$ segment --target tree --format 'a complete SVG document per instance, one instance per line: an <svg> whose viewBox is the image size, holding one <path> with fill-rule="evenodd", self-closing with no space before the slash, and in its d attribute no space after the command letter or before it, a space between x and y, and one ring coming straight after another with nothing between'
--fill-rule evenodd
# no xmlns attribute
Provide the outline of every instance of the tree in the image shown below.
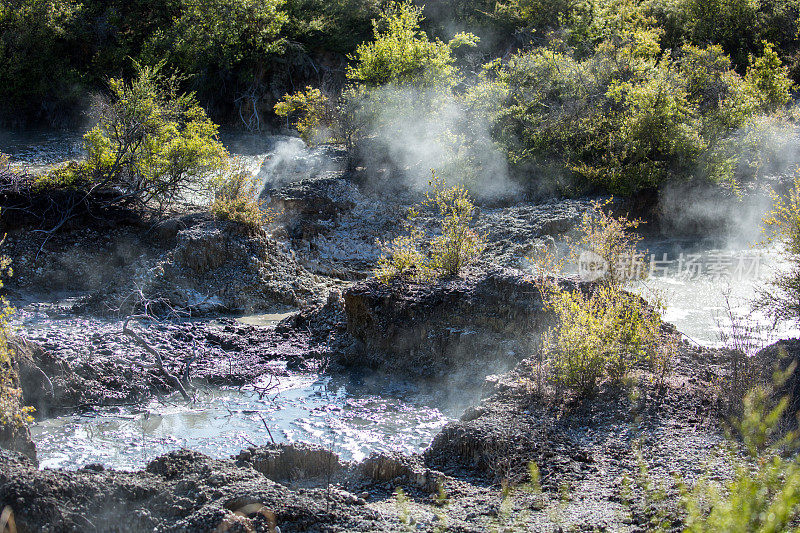
<svg viewBox="0 0 800 533"><path fill-rule="evenodd" d="M0 3L0 119L23 122L30 118L55 122L57 118L65 118L69 112L75 112L83 97L83 74L73 67L72 59L80 48L76 45L74 28L81 16L82 4L71 0L50 1L40 0L10 0Z"/></svg>
<svg viewBox="0 0 800 533"><path fill-rule="evenodd" d="M463 46L475 46L478 38L471 34L463 33L458 34L446 44L438 39L430 40L425 32L420 29L420 24L423 20L422 9L414 6L410 1L392 3L382 11L379 20L373 21L374 41L362 43L351 58L356 63L348 67L347 77L358 84L367 87L376 87L390 83L420 87L427 87L439 85L452 86L458 81L458 73L454 63L453 50Z"/></svg>
<svg viewBox="0 0 800 533"><path fill-rule="evenodd" d="M57 170L54 177L68 182L84 184L88 189L87 196L112 188L118 192L108 203L117 203L145 210L161 209L166 204L182 197L189 188L202 186L211 173L222 168L227 163L227 153L217 137L218 129L199 106L192 94L177 94L177 77L163 75L157 67L138 67L138 76L130 82L115 79L109 80L113 100L104 106L99 123L84 136L85 161Z"/></svg>
<svg viewBox="0 0 800 533"><path fill-rule="evenodd" d="M763 42L763 55L757 57L750 55L748 68L745 79L751 88L754 95L760 102L763 109L768 112L773 112L785 105L791 100L790 91L793 86L793 82L789 79L787 69L780 60L771 43Z"/></svg>

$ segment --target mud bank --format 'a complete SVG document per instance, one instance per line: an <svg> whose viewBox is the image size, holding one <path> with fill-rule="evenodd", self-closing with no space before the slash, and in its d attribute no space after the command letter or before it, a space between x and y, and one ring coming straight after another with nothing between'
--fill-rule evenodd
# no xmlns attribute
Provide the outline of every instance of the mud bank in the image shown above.
<svg viewBox="0 0 800 533"><path fill-rule="evenodd" d="M687 348L681 351L679 368L708 368L708 381L694 373L676 372L664 386L657 386L645 369L639 369L633 390L604 387L592 399L560 401L536 394L532 383L535 362L527 358L509 373L487 380L485 399L465 413L461 420L446 426L423 455L381 454L357 463L345 462L327 449L302 444L247 448L227 461L184 450L170 453L150 462L142 472L118 472L91 465L76 472L38 470L26 458L6 452L0 453L0 500L13 507L18 523L33 531L59 524L63 531L104 531L112 524L121 531L211 531L225 523L244 522L243 514L254 531L271 531L272 524L284 531L398 531L409 527L430 532L444 526L454 531L479 531L510 525L530 531L579 530L644 531L653 515L644 485L637 485L642 456L648 465L650 482L664 484L670 495L662 504L679 525L681 516L674 475L691 482L711 470L719 480L731 474L723 459L713 453L724 440L712 382L724 366L723 352ZM541 492L516 489L504 494L499 481L525 485L529 462L536 462L541 473ZM628 492L623 494L623 479L629 479ZM395 496L397 488L403 489L404 497Z"/></svg>
<svg viewBox="0 0 800 533"><path fill-rule="evenodd" d="M335 293L325 306L300 312L282 324L282 328L308 329L317 342L332 349L331 360L347 367L365 367L417 375L445 375L454 377L458 373L480 376L510 368L527 354L535 352L540 333L548 327L550 316L543 306L541 295L530 277L517 270L491 266L485 269L474 269L457 278L447 278L428 283L399 278L386 282L374 279L358 283L346 289L340 297ZM565 285L578 288L580 283L564 281Z"/></svg>
<svg viewBox="0 0 800 533"><path fill-rule="evenodd" d="M41 247L44 238L35 238L25 229L9 232L3 250L13 261L15 276L9 281L9 289L22 293L52 294L62 291L80 294L83 311L104 315L125 314L139 310L146 303L159 315L175 308L185 315L253 312L281 307L294 307L324 300L327 293L337 282L314 275L297 263L293 251L261 231L253 231L238 224L213 220L204 212L162 221L155 226L125 225L110 230L86 227L55 235Z"/></svg>
<svg viewBox="0 0 800 533"><path fill-rule="evenodd" d="M194 385L228 385L237 386L254 383L264 378L285 376L289 370L318 370L326 364L324 357L310 346L307 332L280 333L271 328L242 324L231 319L185 321L174 323L146 323L129 326L162 355L163 368L156 367L152 353L125 334L122 321L76 317L58 322L60 327L26 332L22 341L29 356L21 369L23 394L26 404L34 406L39 414L46 416L94 406L143 402L155 395L164 395L176 392L175 385L163 370L180 379L190 393Z"/></svg>

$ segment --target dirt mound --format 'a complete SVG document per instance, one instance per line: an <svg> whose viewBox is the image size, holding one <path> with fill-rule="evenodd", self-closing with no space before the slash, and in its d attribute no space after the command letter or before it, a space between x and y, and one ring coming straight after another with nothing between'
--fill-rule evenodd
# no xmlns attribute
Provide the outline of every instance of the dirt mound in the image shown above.
<svg viewBox="0 0 800 533"><path fill-rule="evenodd" d="M441 279L431 283L419 283L400 278L387 283L374 279L360 283L346 290L343 295L347 332L363 345L363 349L343 356L342 360L345 364L396 368L419 373L437 372L446 369L466 369L479 362L490 362L495 371L518 361L535 350L539 332L548 324L549 314L543 307L541 295L532 280L519 271L495 267L484 270L472 270L462 277Z"/></svg>
<svg viewBox="0 0 800 533"><path fill-rule="evenodd" d="M177 232L175 244L142 279L148 293L165 298L174 306L202 312L223 311L249 312L281 306L297 306L324 300L329 289L325 281L307 271L295 261L293 254L261 231L253 231L236 223L217 221L205 221Z"/></svg>
<svg viewBox="0 0 800 533"><path fill-rule="evenodd" d="M61 531L113 531L128 532L155 531L223 531L228 530L273 531L276 524L282 532L329 531L366 531L382 529L380 514L365 507L354 495L341 490L309 489L296 491L275 483L249 466L240 466L230 460L215 460L195 452L180 450L160 457L148 464L144 472L107 471L99 466L90 466L75 472L37 470L28 460L17 454L0 451L0 505L11 505L20 531L56 530Z"/></svg>

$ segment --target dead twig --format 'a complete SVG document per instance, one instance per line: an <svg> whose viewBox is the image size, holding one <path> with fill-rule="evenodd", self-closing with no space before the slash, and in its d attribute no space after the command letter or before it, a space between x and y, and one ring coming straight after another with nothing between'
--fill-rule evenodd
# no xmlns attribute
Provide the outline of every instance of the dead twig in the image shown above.
<svg viewBox="0 0 800 533"><path fill-rule="evenodd" d="M155 358L155 365L169 380L182 395L186 401L190 401L191 398L178 378L174 375L165 367L163 358L160 352L154 348L142 337L129 326L130 321L137 317L129 316L123 324L123 333L133 339L139 345Z"/></svg>

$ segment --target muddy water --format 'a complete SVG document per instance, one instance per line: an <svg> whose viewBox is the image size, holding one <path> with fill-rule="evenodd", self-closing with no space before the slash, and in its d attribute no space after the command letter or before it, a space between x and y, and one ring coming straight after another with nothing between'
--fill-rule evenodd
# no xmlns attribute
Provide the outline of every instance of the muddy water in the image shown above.
<svg viewBox="0 0 800 533"><path fill-rule="evenodd" d="M434 391L424 391L412 384L388 380L345 380L313 375L296 375L282 381L279 391L263 397L251 389L210 389L199 392L194 403L186 403L175 397L151 402L145 406L104 408L81 414L47 419L35 423L31 429L42 467L76 468L91 463L99 463L121 469L137 469L158 455L180 448L188 448L219 458L225 458L249 446L301 441L318 444L337 451L343 458L359 460L376 451L418 452L425 448L442 426L460 414L465 406L451 403L445 394Z"/></svg>
<svg viewBox="0 0 800 533"><path fill-rule="evenodd" d="M467 407L479 400L480 390L456 390L446 384L419 384L370 373L335 377L313 373L289 371L284 364L276 360L273 381L241 387L201 387L194 391L195 400L187 403L178 395L155 399L144 405L104 407L69 415L37 420L30 428L42 467L78 468L94 462L120 469L138 469L155 457L174 449L189 448L219 458L226 458L249 446L291 442L318 444L336 451L345 459L359 460L376 451L421 452L445 424L459 417ZM122 324L95 318L87 319L71 312L76 299L61 294L59 299L51 302L20 301L13 321L32 339L54 341L53 333L79 338L88 331L120 330ZM289 314L283 312L238 317L239 322L271 328ZM269 394L259 393L269 388Z"/></svg>
<svg viewBox="0 0 800 533"><path fill-rule="evenodd" d="M767 344L786 337L800 335L800 330L787 324L776 324L762 313L751 311L759 292L776 273L788 266L778 248L741 244L731 246L721 242L671 239L645 241L641 247L647 252L646 261L651 267L651 275L646 281L631 283L629 287L651 301L658 296L665 305L664 320L673 324L693 342L705 346L720 346L731 329L730 314L755 326L757 338L755 344Z"/></svg>

